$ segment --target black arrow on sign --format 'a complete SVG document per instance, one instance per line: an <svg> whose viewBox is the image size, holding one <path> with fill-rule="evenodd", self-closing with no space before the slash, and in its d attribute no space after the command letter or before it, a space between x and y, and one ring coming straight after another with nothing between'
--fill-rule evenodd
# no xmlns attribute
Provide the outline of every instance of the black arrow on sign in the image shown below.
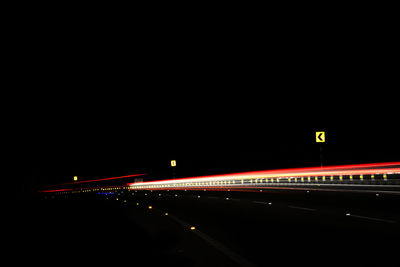
<svg viewBox="0 0 400 267"><path fill-rule="evenodd" d="M321 133L323 132L319 133L318 138L321 142L323 141L322 137L323 133Z"/></svg>

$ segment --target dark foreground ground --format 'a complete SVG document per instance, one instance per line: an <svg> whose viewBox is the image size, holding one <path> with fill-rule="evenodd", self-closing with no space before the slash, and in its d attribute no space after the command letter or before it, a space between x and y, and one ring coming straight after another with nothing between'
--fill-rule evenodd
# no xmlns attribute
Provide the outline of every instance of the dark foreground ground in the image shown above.
<svg viewBox="0 0 400 267"><path fill-rule="evenodd" d="M400 260L400 225L400 196L380 194L363 194L271 191L258 193L161 191L147 192L126 191L111 195L89 195L59 196L34 199L14 206L12 225L2 231L12 237L7 242L14 264L25 262L50 266L77 264L81 265L102 266L262 266L395 266Z"/></svg>

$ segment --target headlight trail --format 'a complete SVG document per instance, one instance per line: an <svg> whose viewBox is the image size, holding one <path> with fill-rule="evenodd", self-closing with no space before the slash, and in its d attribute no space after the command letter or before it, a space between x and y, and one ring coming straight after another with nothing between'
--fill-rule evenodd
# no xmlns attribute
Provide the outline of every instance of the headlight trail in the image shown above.
<svg viewBox="0 0 400 267"><path fill-rule="evenodd" d="M340 187L345 188L354 186L361 187L389 187L393 190L400 187L399 179L400 169L400 162L392 162L390 163L381 163L365 164L302 168L296 168L247 172L227 174L203 176L164 180L153 181L127 184L129 189L140 190L180 190L184 189L193 190L224 190L233 189L268 189L292 189L304 187L321 187L328 186L336 188L337 191Z"/></svg>
<svg viewBox="0 0 400 267"><path fill-rule="evenodd" d="M258 171L202 176L131 183L120 185L112 185L102 186L89 183L94 182L119 179L130 177L139 176L145 174L138 174L100 179L66 183L57 185L71 185L75 188L68 187L64 189L57 188L38 191L43 193L94 192L110 192L123 189L132 190L192 190L215 191L233 191L272 192L272 190L302 190L327 191L367 192L400 194L400 162L390 162L386 163L380 163L349 165L318 167L296 168ZM79 184L86 184L83 186L75 187Z"/></svg>

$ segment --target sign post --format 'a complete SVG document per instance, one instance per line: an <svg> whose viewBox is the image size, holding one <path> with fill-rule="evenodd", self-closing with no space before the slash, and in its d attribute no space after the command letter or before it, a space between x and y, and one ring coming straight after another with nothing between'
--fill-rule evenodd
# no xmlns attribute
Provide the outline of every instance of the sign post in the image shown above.
<svg viewBox="0 0 400 267"><path fill-rule="evenodd" d="M325 143L326 138L325 137L325 132L323 131L320 131L316 132L315 139L316 137L316 143L319 143L320 145L320 165L322 169L323 166L323 157L322 148L322 144Z"/></svg>
<svg viewBox="0 0 400 267"><path fill-rule="evenodd" d="M176 160L171 160L172 175L172 178L175 178L175 174Z"/></svg>

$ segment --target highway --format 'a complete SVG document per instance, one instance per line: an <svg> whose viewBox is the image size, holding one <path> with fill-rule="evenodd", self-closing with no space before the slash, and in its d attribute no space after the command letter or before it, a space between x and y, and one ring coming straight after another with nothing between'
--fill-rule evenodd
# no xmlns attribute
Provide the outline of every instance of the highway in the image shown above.
<svg viewBox="0 0 400 267"><path fill-rule="evenodd" d="M311 266L384 266L399 261L397 244L400 239L400 196L398 189L398 163L380 165L335 167L328 169L309 168L251 173L145 182L118 186L43 190L38 205L43 210L45 225L40 219L37 224L43 234L32 234L46 238L59 249L47 247L62 255L70 250L89 262L101 263L109 261L114 263L143 262L150 267L166 264L177 266L278 266L306 265ZM73 241L77 248L68 248L66 241ZM49 211L56 212L57 216L49 215Z"/></svg>
<svg viewBox="0 0 400 267"><path fill-rule="evenodd" d="M371 195L342 192L273 191L264 193L216 191L212 192L190 191L133 191L126 190L110 194L80 194L60 195L48 199L44 202L53 213L57 210L57 218L39 227L42 231L39 237L47 239L52 250L54 245L62 250L58 255L69 255L70 250L85 261L96 263L106 261L122 263L127 258L132 261L144 261L150 266L172 263L176 266L257 266L305 264L309 266L385 266L397 260L397 243L400 237L399 196L390 194Z"/></svg>
<svg viewBox="0 0 400 267"><path fill-rule="evenodd" d="M399 216L398 209L393 203L399 203L397 198L382 196L371 198L364 195L355 196L343 195L323 195L316 193L305 193L287 195L283 194L265 195L256 197L246 196L241 193L195 194L188 193L184 194L162 195L152 192L145 195L141 193L132 199L145 209L150 205L155 209L172 214L181 220L221 242L233 251L259 266L264 266L269 262L274 263L279 262L286 266L302 262L311 266L322 265L360 265L373 262L378 265L384 262L390 262L390 253L393 243L399 235ZM372 249L373 253L370 258L366 255L359 256ZM325 257L329 255L335 257L327 263Z"/></svg>

